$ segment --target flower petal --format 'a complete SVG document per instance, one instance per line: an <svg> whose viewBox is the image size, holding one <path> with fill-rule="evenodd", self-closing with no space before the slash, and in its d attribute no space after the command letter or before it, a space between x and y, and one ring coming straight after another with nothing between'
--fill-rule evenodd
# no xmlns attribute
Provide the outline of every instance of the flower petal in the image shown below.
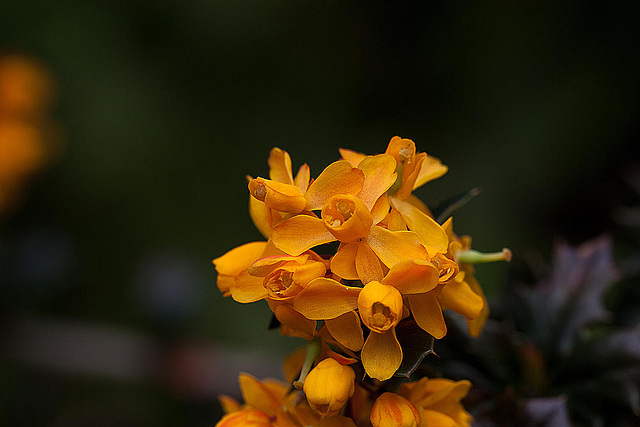
<svg viewBox="0 0 640 427"><path fill-rule="evenodd" d="M384 276L382 266L378 257L366 243L358 243L358 247L355 262L356 270L358 274L358 278L365 284L374 281L381 281Z"/></svg>
<svg viewBox="0 0 640 427"><path fill-rule="evenodd" d="M405 167L405 170L402 177L402 185L395 195L398 199L403 199L411 195L415 182L416 181L421 167L426 157L426 153L417 153L414 158L415 165L413 168L409 168Z"/></svg>
<svg viewBox="0 0 640 427"><path fill-rule="evenodd" d="M272 389L271 389L254 377L245 373L241 373L238 378L242 395L244 399L245 404L270 416L274 416L282 405L282 399L285 394L277 393Z"/></svg>
<svg viewBox="0 0 640 427"><path fill-rule="evenodd" d="M396 168L396 162L392 155L386 154L382 154L374 156L368 156L363 159L358 166L358 169L362 170L365 178L363 187L358 195L365 203L370 210L381 195L385 193L395 182L397 174L394 172Z"/></svg>
<svg viewBox="0 0 640 427"><path fill-rule="evenodd" d="M422 418L426 424L430 427L455 427L459 425L456 420L440 412L433 410L426 409L422 411Z"/></svg>
<svg viewBox="0 0 640 427"><path fill-rule="evenodd" d="M220 257L213 260L215 267L219 274L231 275L234 276L238 274L242 271L250 267L253 262L261 256L267 244L267 241L258 241L244 244L229 251Z"/></svg>
<svg viewBox="0 0 640 427"><path fill-rule="evenodd" d="M304 315L307 319L320 320L332 319L357 308L357 301L361 288L345 286L334 280L326 278L317 278L309 283L306 287L297 294L293 301L294 309Z"/></svg>
<svg viewBox="0 0 640 427"><path fill-rule="evenodd" d="M346 280L359 280L355 262L357 250L358 250L359 242L352 242L354 243L341 244L336 254L331 258L331 272Z"/></svg>
<svg viewBox="0 0 640 427"><path fill-rule="evenodd" d="M396 337L395 329L391 329L383 333L371 332L368 337L362 349L361 355L361 359L366 372L370 377L383 381L391 378L398 368L399 368L403 358L402 349Z"/></svg>
<svg viewBox="0 0 640 427"><path fill-rule="evenodd" d="M290 255L296 256L315 246L337 240L326 228L323 221L316 217L308 215L297 215L281 223L272 230L271 238L277 248Z"/></svg>
<svg viewBox="0 0 640 427"><path fill-rule="evenodd" d="M484 300L470 288L466 281L458 282L453 280L444 285L438 299L441 304L455 312L464 316L469 319L473 319L480 316L484 304Z"/></svg>
<svg viewBox="0 0 640 427"><path fill-rule="evenodd" d="M260 258L254 262L248 270L249 274L258 277L264 277L270 273L276 267L285 262L292 261L300 265L304 264L308 260L309 256L308 254L303 254L298 256L282 255L266 256Z"/></svg>
<svg viewBox="0 0 640 427"><path fill-rule="evenodd" d="M448 236L442 227L434 220L411 203L396 198L392 198L392 206L396 208L401 214L409 229L417 233L427 249L432 256L439 252L446 252L448 248Z"/></svg>
<svg viewBox="0 0 640 427"><path fill-rule="evenodd" d="M477 294L483 299L483 306L480 314L477 318L473 319L467 319L467 327L470 335L474 337L478 337L482 331L487 320L489 316L489 307L488 302L484 293L480 285L472 274L469 274L465 280L472 290Z"/></svg>
<svg viewBox="0 0 640 427"><path fill-rule="evenodd" d="M343 159L349 162L353 167L357 167L362 160L366 157L366 154L357 152L347 149L340 148L339 151Z"/></svg>
<svg viewBox="0 0 640 427"><path fill-rule="evenodd" d="M249 214L255 226L264 237L268 239L272 228L272 216L271 209L267 207L265 203L250 195L249 198Z"/></svg>
<svg viewBox="0 0 640 427"><path fill-rule="evenodd" d="M305 162L300 168L294 180L294 184L304 192L306 192L308 188L310 179L310 168Z"/></svg>
<svg viewBox="0 0 640 427"><path fill-rule="evenodd" d="M429 292L438 285L439 271L431 262L425 260L413 259L411 260L401 261L394 265L387 274L381 283L392 286L399 290L403 295Z"/></svg>
<svg viewBox="0 0 640 427"><path fill-rule="evenodd" d="M414 184L413 189L417 188L432 180L436 179L444 175L448 171L448 167L445 165L443 165L439 159L435 157L427 155L421 167L417 178Z"/></svg>
<svg viewBox="0 0 640 427"><path fill-rule="evenodd" d="M316 326L316 322L306 318L287 304L279 304L275 306L274 314L279 322L294 331L299 332L299 334L287 334L290 336L297 336L310 341L313 337Z"/></svg>
<svg viewBox="0 0 640 427"><path fill-rule="evenodd" d="M277 147L271 149L268 161L269 169L269 176L271 180L277 181L286 184L294 184L292 173L292 164L290 156L287 152Z"/></svg>
<svg viewBox="0 0 640 427"><path fill-rule="evenodd" d="M425 259L427 256L427 252L423 246L419 243L419 238L417 234L409 231L390 231L378 226L372 226L368 237L365 239L371 248L385 265L390 268L394 266L397 262L408 259Z"/></svg>
<svg viewBox="0 0 640 427"><path fill-rule="evenodd" d="M350 163L344 160L340 160L331 164L320 174L316 180L311 183L306 193L307 203L306 210L314 210L322 208L327 201L332 197L339 194L350 194L354 195L360 192L364 183L364 173L360 170L351 166Z"/></svg>
<svg viewBox="0 0 640 427"><path fill-rule="evenodd" d="M373 224L377 224L384 220L389 213L390 207L390 202L388 196L383 194L383 195L379 197L374 205L371 210L371 215L373 219Z"/></svg>
<svg viewBox="0 0 640 427"><path fill-rule="evenodd" d="M332 319L325 320L325 325L331 334L340 344L353 351L361 351L364 342L363 333L359 316L355 311L350 311Z"/></svg>
<svg viewBox="0 0 640 427"><path fill-rule="evenodd" d="M433 292L422 294L417 294L409 295L408 298L411 312L418 326L437 339L443 338L446 334L447 330L441 307Z"/></svg>
<svg viewBox="0 0 640 427"><path fill-rule="evenodd" d="M249 275L247 271L244 271L236 277L234 284L230 286L230 292L233 299L238 302L243 303L248 303L260 300L266 297L268 293L263 284L263 278Z"/></svg>

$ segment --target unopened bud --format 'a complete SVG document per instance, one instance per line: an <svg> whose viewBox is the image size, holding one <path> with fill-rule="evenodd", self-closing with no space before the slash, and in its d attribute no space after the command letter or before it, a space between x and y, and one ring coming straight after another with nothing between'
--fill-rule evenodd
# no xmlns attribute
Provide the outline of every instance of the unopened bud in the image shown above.
<svg viewBox="0 0 640 427"><path fill-rule="evenodd" d="M416 407L405 398L397 394L389 392L386 392L378 397L373 406L371 411L370 420L373 427L419 427L421 420L420 414Z"/></svg>
<svg viewBox="0 0 640 427"><path fill-rule="evenodd" d="M353 396L355 389L355 372L351 367L343 365L331 358L327 358L320 362L308 375L304 383L303 389L310 407L323 416L333 415L337 414L351 396Z"/></svg>

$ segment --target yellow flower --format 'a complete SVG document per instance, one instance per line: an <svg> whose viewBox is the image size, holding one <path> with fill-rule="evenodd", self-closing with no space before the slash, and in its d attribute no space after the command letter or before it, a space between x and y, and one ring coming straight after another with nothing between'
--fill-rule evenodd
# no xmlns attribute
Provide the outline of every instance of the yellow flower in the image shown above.
<svg viewBox="0 0 640 427"><path fill-rule="evenodd" d="M447 379L429 379L425 377L417 381L402 384L397 393L402 395L421 411L421 427L434 426L447 426L468 427L474 419L464 408L460 401L467 395L471 387L471 383L467 380L455 381Z"/></svg>
<svg viewBox="0 0 640 427"><path fill-rule="evenodd" d="M371 411L370 420L373 427L418 427L421 421L421 417L418 409L405 398L397 394L389 392L385 392L376 399Z"/></svg>
<svg viewBox="0 0 640 427"><path fill-rule="evenodd" d="M307 376L304 382L303 390L312 409L324 416L337 414L351 396L353 396L355 389L355 373L352 368L342 365L332 358L326 358L316 365Z"/></svg>

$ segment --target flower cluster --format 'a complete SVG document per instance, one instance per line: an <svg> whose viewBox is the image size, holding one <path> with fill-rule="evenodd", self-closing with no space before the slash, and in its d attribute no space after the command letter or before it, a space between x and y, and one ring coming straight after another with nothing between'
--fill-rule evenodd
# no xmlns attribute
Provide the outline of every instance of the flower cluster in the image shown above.
<svg viewBox="0 0 640 427"><path fill-rule="evenodd" d="M53 131L49 116L49 109L53 100L53 80L42 64L26 56L15 54L0 56L0 212L4 211L18 196L26 178L43 167L51 154L51 139Z"/></svg>
<svg viewBox="0 0 640 427"><path fill-rule="evenodd" d="M265 299L280 325L281 333L309 340L305 361L299 366L300 378L293 384L303 391L309 408L325 422L335 423L318 425L352 425L336 417L349 398L353 421L365 412L372 425L426 425L420 419L435 417L433 411L455 420L454 425L468 425L470 417L458 403L471 386L468 382L455 383L437 379L403 385L396 393L380 393L379 384L395 375L403 361L404 353L396 332L401 322L412 321L427 335L439 340L448 333L442 310L447 309L466 317L470 334L478 336L487 317L488 307L482 290L473 276L473 263L511 257L508 251L486 255L470 249L470 238L454 235L451 217L441 224L436 221L427 206L412 193L414 189L445 174L448 168L437 159L417 150L413 141L395 136L383 154L367 155L344 149L339 150L342 158L329 165L313 180L308 165L302 165L294 177L290 155L279 148L272 149L269 158L269 177L248 178L250 217L267 240L247 243L213 260L218 273L217 284L221 292L239 302L248 303ZM355 370L360 367L376 386L359 394L354 382ZM444 405L448 410L437 412L438 402L450 394L455 403ZM276 415L277 425L300 425L281 421L280 415L263 411L270 423ZM243 416L234 412L223 419L222 423ZM257 408L242 388L248 407ZM391 416L400 417L397 423L387 422ZM305 421L302 425L317 425Z"/></svg>

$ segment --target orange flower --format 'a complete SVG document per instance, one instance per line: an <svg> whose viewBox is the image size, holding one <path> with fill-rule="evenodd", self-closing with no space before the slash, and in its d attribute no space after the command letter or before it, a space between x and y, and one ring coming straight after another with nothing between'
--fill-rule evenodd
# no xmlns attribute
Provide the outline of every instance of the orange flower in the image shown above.
<svg viewBox="0 0 640 427"><path fill-rule="evenodd" d="M439 426L447 426L468 427L474 419L464 408L460 402L468 393L472 385L468 380L454 381L447 379L429 379L425 377L417 381L402 384L398 391L399 394L407 398L414 406L420 410L422 420L420 426L425 427L434 425Z"/></svg>
<svg viewBox="0 0 640 427"><path fill-rule="evenodd" d="M414 306L416 320L436 316L442 317L442 311L432 292L439 284L438 269L431 263L425 260L407 260L396 263L381 281L371 281L362 288L346 286L334 280L327 278L314 279L293 298L293 308L307 318L314 320L324 320L333 337L347 348L357 351L361 347L356 347L344 337L352 337L354 343L363 333L359 318L372 331L362 347L361 358L368 376L382 380L390 378L401 364L402 358L402 349L396 337L394 328L403 316L402 296L409 298L427 295L427 300L432 299L437 306L422 304L420 299ZM358 308L359 316L354 313ZM332 328L335 323L339 327ZM435 328L429 328L433 333Z"/></svg>
<svg viewBox="0 0 640 427"><path fill-rule="evenodd" d="M54 83L46 68L34 59L15 54L0 57L0 213L13 204L19 197L28 178L46 165L54 153L55 131L47 114L54 98Z"/></svg>
<svg viewBox="0 0 640 427"><path fill-rule="evenodd" d="M373 427L420 427L421 417L418 409L405 398L397 394L389 392L385 392L376 399L371 411L370 420Z"/></svg>
<svg viewBox="0 0 640 427"><path fill-rule="evenodd" d="M268 159L270 183L270 191L269 200L270 204L277 203L279 198L285 196L276 194L278 189L283 189L278 184L296 187L298 190L288 188L284 190L285 194L301 194L305 192L309 184L310 176L310 170L308 164L303 164L294 179L292 172L292 162L289 154L280 148L274 147L271 151ZM265 238L269 238L273 226L282 220L282 214L276 210L269 207L265 201L267 194L267 184L264 189L258 190L259 185L251 185L252 177L248 176L250 193L249 200L249 210L250 216L256 227ZM258 198L250 194L257 191ZM261 178L264 181L268 181Z"/></svg>
<svg viewBox="0 0 640 427"><path fill-rule="evenodd" d="M357 168L352 168L350 164L343 160L333 163L312 183L304 197L308 198L307 210L321 210L321 219L312 213L297 215L284 221L273 229L272 238L276 247L291 255L297 255L315 246L337 240L349 243L368 236L373 225L383 220L389 210L388 200L382 196L395 180L395 163L392 157L387 155L367 157ZM361 177L361 181L355 181L353 177Z"/></svg>
<svg viewBox="0 0 640 427"><path fill-rule="evenodd" d="M260 411L252 409L244 409L227 414L214 426L217 427L270 427L273 425L270 419L267 415Z"/></svg>
<svg viewBox="0 0 640 427"><path fill-rule="evenodd" d="M432 180L440 177L446 173L448 169L440 160L425 153L416 153L415 143L411 140L402 138L395 136L390 141L387 148L386 153L394 157L397 166L396 169L398 176L397 180L389 190L389 195L400 199L404 199L408 198L413 190ZM358 165L367 155L346 149L339 149L343 159L348 161L354 166Z"/></svg>
<svg viewBox="0 0 640 427"><path fill-rule="evenodd" d="M271 179L265 179L260 177L253 179L249 177L248 187L251 195L250 204L250 214L257 227L267 238L270 234L271 230L280 220L291 214L320 209L327 199L338 194L358 194L362 189L364 178L362 171L352 167L345 161L338 161L331 164L309 185L309 179L310 175L308 166L304 165L294 180L291 176L291 159L285 151L275 148L271 152L269 160Z"/></svg>

